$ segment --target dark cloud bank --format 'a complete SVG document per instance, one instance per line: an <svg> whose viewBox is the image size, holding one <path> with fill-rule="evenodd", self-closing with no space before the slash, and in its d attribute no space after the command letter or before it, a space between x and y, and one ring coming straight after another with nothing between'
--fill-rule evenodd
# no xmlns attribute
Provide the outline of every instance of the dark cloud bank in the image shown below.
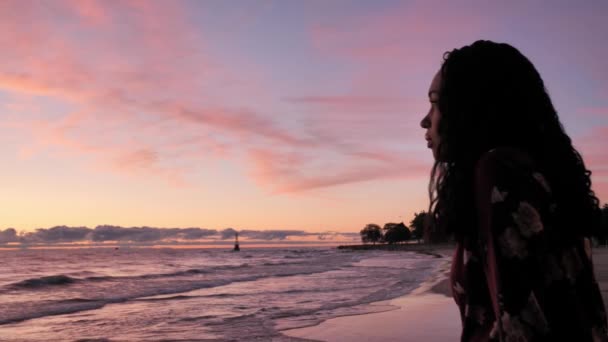
<svg viewBox="0 0 608 342"><path fill-rule="evenodd" d="M39 228L32 232L19 232L12 228L0 230L0 244L50 245L54 244L105 243L111 242L141 244L152 244L156 243L173 244L189 244L197 242L216 244L224 244L231 243L237 231L240 237L246 241L271 242L291 242L295 238L306 238L310 243L310 236L321 242L331 240L349 240L360 237L358 233L347 233L329 232L315 233L298 230L239 230L228 228L221 230L198 228L166 228L144 227L125 227L105 225L101 225L94 228L58 226L50 228Z"/></svg>

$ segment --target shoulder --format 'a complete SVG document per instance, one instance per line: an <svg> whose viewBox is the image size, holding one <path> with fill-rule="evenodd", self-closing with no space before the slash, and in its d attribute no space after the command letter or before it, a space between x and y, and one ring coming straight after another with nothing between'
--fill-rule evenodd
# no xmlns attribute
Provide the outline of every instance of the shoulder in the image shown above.
<svg viewBox="0 0 608 342"><path fill-rule="evenodd" d="M476 164L476 171L499 171L503 169L507 169L511 171L526 170L530 170L535 168L535 163L531 156L526 152L522 150L510 147L502 147L498 148L495 148L486 152L481 155Z"/></svg>
<svg viewBox="0 0 608 342"><path fill-rule="evenodd" d="M478 197L485 199L491 194L493 201L496 194L508 192L533 199L539 203L554 202L551 182L545 176L540 167L530 155L524 151L512 148L498 148L489 151L483 154L475 165L474 189Z"/></svg>
<svg viewBox="0 0 608 342"><path fill-rule="evenodd" d="M501 147L486 152L480 157L475 166L474 188L479 199L486 200L488 196L494 195L504 192L528 192L536 188L536 183L540 182L545 185L544 177L537 171L537 166L532 157L524 151L509 147Z"/></svg>
<svg viewBox="0 0 608 342"><path fill-rule="evenodd" d="M535 162L529 154L522 150L510 147L499 147L486 152L482 154L476 163L475 168L475 178L478 180L486 179L492 181L503 178L510 178L515 179L532 173L536 168Z"/></svg>

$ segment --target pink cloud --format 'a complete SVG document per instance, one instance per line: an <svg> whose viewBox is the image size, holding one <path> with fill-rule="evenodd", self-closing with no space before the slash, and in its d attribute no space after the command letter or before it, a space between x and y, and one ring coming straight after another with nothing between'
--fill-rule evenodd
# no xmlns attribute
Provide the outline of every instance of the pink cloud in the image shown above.
<svg viewBox="0 0 608 342"><path fill-rule="evenodd" d="M116 164L121 167L134 168L147 168L152 165L158 162L158 153L150 149L141 149L126 153L120 156L116 160Z"/></svg>
<svg viewBox="0 0 608 342"><path fill-rule="evenodd" d="M306 96L304 97L296 97L287 99L288 101L312 104L329 105L336 105L340 106L343 105L348 106L355 105L372 106L383 105L387 103L398 103L403 101L399 99L378 97L362 96Z"/></svg>
<svg viewBox="0 0 608 342"><path fill-rule="evenodd" d="M77 13L77 14L86 24L99 25L107 24L109 18L109 14L107 10L104 6L103 2L95 0L70 0L65 3L67 9L71 9Z"/></svg>
<svg viewBox="0 0 608 342"><path fill-rule="evenodd" d="M290 145L303 145L308 142L302 140L275 126L274 122L252 111L246 110L229 110L218 108L213 109L193 110L178 107L173 113L175 119L191 122L195 122L221 129L228 130L237 133L241 133L247 135L255 135L272 140L274 142L278 142Z"/></svg>
<svg viewBox="0 0 608 342"><path fill-rule="evenodd" d="M250 150L249 156L251 163L254 165L252 175L257 182L266 188L270 189L275 193L290 193L366 181L386 179L408 179L429 177L430 165L415 159L402 157L398 154L388 155L381 152L352 152L351 156L355 157L346 162L342 161L330 162L324 167L313 166L313 170L305 170L311 167L309 159L305 157L304 152L268 150Z"/></svg>
<svg viewBox="0 0 608 342"><path fill-rule="evenodd" d="M268 139L290 144L301 143L298 139L276 127L275 123L249 110L231 108L221 103L200 105L191 91L207 84L212 85L237 79L218 63L211 63L198 47L204 46L204 42L195 41L181 10L168 4L134 1L125 3L122 7L115 3L91 1L73 3L57 3L46 6L31 3L15 2L15 17L8 11L0 12L0 41L13 48L9 53L12 64L0 68L0 88L18 97L24 94L54 98L77 108L79 114L67 114L58 122L44 114L22 116L12 125L30 132L34 140L22 149L29 156L46 148L54 146L76 153L94 153L101 164L114 164L118 170L128 169L167 174L166 170L149 167L163 160L174 158L193 158L193 149L211 145L216 153L224 153L229 146L201 133L201 126L206 126L207 131L227 136L227 140ZM137 37L129 46L123 44L120 34ZM79 27L81 36L74 36L74 31L63 30L64 26ZM37 28L24 29L22 22L37 22ZM121 20L128 26L119 32L117 25ZM174 130L161 132L158 128L170 126ZM178 57L186 64L173 64ZM176 173L184 171L175 166ZM95 27L104 24L103 30Z"/></svg>
<svg viewBox="0 0 608 342"><path fill-rule="evenodd" d="M287 98L287 101L297 104L312 106L321 110L333 112L334 114L347 113L352 116L355 113L363 113L363 114L392 112L393 113L402 113L407 109L407 105L412 101L402 97L389 97L362 95L351 95L337 96L326 95L322 96L307 96Z"/></svg>
<svg viewBox="0 0 608 342"><path fill-rule="evenodd" d="M375 179L410 177L427 173L428 165L398 157L404 154L390 145L412 140L423 146L422 131L417 126L418 116L403 124L403 114L418 104L396 91L389 72L359 74L352 92L336 92L344 95L310 95L287 98L290 105L307 107L308 116L292 117L287 113L280 116L248 107L246 95L271 98L258 70L245 70L239 65L226 65L214 58L204 36L198 36L180 3L133 1L117 3L86 1L77 3L57 2L46 7L32 3L14 2L19 14L16 18L0 10L0 41L6 46L15 46L8 54L9 63L0 67L0 88L16 97L25 95L56 99L70 108L60 119L42 114L13 115L16 126L30 133L32 139L22 148L23 156L32 158L49 150L90 159L92 168L134 175L151 175L162 178L173 184L185 184L194 164L205 158L236 158L240 155L248 155L248 160L239 160L259 184L280 192L290 192ZM222 97L230 93L234 100L228 104ZM22 22L38 23L24 28Z"/></svg>

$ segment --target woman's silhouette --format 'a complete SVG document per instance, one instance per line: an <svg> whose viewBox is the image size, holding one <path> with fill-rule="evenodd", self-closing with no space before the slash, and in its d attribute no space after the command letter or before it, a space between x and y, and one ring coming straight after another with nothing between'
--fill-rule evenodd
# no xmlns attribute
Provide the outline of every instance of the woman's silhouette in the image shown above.
<svg viewBox="0 0 608 342"><path fill-rule="evenodd" d="M453 295L459 307L463 324L462 341L608 341L605 309L593 271L589 235L599 223L599 202L591 188L590 173L565 132L539 74L530 61L511 45L478 40L471 45L446 53L441 68L434 78L429 90L430 110L420 124L426 131L426 138L436 160L429 187L434 232L452 233L457 241L451 276Z"/></svg>

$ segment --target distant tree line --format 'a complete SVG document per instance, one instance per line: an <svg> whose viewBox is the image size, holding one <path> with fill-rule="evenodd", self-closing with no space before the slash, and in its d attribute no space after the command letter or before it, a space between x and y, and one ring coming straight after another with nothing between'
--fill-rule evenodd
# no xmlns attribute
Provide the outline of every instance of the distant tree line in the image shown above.
<svg viewBox="0 0 608 342"><path fill-rule="evenodd" d="M378 225L373 223L367 224L360 232L361 239L363 243L370 243L374 244L379 243L395 244L404 243L411 240L416 240L419 244L423 238L425 243L430 243L447 241L447 236L435 236L429 232L430 228L429 215L424 211L414 214L414 218L410 222L408 227L403 222L399 223L386 223L382 228ZM600 216L601 223L593 233L592 237L595 243L608 246L608 204L604 204L600 209L601 218Z"/></svg>
<svg viewBox="0 0 608 342"><path fill-rule="evenodd" d="M371 223L366 225L360 232L361 238L363 243L370 243L374 244L379 243L395 244L404 243L410 240L417 240L418 243L423 238L425 229L426 213L423 211L419 213L415 213L415 216L410 223L408 228L403 222L399 223L386 223L382 228L377 224Z"/></svg>

